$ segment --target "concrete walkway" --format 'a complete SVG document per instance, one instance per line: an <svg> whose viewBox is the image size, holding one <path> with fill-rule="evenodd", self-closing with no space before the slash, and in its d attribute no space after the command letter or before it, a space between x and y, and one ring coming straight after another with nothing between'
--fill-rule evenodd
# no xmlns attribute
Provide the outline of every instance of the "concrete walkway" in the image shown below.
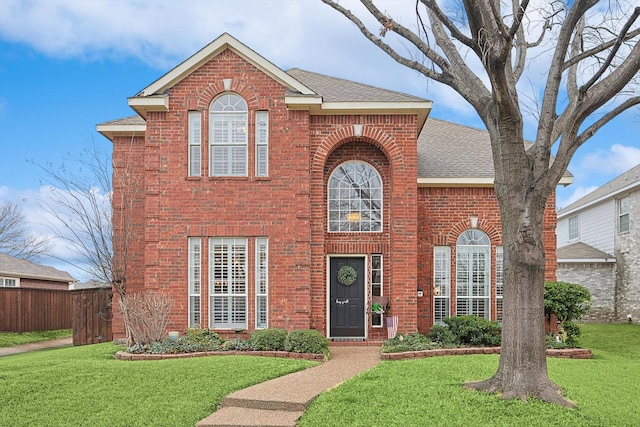
<svg viewBox="0 0 640 427"><path fill-rule="evenodd" d="M197 427L226 426L281 426L294 427L298 418L303 414L309 404L321 393L364 371L376 366L380 361L380 347L354 347L332 346L330 360L318 366L267 381L232 393L223 400L218 410L198 423Z"/></svg>
<svg viewBox="0 0 640 427"><path fill-rule="evenodd" d="M65 338L59 338L54 340L34 342L27 344L18 345L14 347L4 347L0 348L0 356L9 356L13 354L27 353L31 351L44 350L50 348L65 347L73 345L73 337L67 337Z"/></svg>
<svg viewBox="0 0 640 427"><path fill-rule="evenodd" d="M69 346L73 345L72 337L67 337L58 339L43 341L20 345L12 347L6 347L0 348L0 356L4 356L24 353L34 351L53 348Z"/></svg>

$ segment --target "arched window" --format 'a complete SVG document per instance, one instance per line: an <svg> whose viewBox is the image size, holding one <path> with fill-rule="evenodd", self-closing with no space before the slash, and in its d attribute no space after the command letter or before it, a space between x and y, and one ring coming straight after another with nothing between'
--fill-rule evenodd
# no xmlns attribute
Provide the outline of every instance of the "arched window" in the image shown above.
<svg viewBox="0 0 640 427"><path fill-rule="evenodd" d="M247 104L243 98L233 93L227 93L220 96L213 101L210 107L209 137L210 145L210 166L209 170L211 176L247 176L247 145L248 111Z"/></svg>
<svg viewBox="0 0 640 427"><path fill-rule="evenodd" d="M361 161L348 161L338 166L330 176L328 184L328 230L334 232L356 232L360 231L375 232L382 230L382 181L376 169L369 164Z"/></svg>
<svg viewBox="0 0 640 427"><path fill-rule="evenodd" d="M470 229L463 232L457 240L456 253L456 315L473 315L490 319L490 310L489 298L490 292L490 240L485 233L477 229Z"/></svg>

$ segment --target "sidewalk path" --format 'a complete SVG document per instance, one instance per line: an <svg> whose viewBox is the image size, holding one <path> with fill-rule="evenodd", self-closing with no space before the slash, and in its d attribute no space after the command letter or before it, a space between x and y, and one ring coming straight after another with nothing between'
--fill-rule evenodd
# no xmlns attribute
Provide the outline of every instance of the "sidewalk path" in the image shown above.
<svg viewBox="0 0 640 427"><path fill-rule="evenodd" d="M354 347L332 346L330 360L318 366L270 380L232 393L223 400L218 410L198 423L197 427L228 426L281 426L294 427L298 418L303 414L309 404L321 393L340 384L350 378L377 365L380 361L380 347Z"/></svg>
<svg viewBox="0 0 640 427"><path fill-rule="evenodd" d="M6 347L0 348L0 356L4 356L17 354L40 350L60 347L69 346L73 344L72 337L66 337L57 339L37 342L11 347Z"/></svg>

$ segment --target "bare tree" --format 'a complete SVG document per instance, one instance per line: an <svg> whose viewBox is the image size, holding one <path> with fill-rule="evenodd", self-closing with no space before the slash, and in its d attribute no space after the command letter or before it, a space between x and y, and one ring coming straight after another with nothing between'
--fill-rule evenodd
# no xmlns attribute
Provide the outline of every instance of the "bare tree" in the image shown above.
<svg viewBox="0 0 640 427"><path fill-rule="evenodd" d="M494 187L498 197L502 220L504 252L504 302L502 348L498 371L487 381L467 384L470 388L502 393L504 399L517 397L526 400L528 395L547 401L569 406L574 405L562 397L560 388L549 380L546 366L543 299L545 262L542 225L545 206L577 149L603 126L626 110L640 103L639 92L630 90L640 68L640 29L638 23L640 8L617 2L602 5L596 0L555 1L545 2L537 9L528 1L464 0L448 9L435 0L416 0L415 5L417 23L413 31L376 7L373 0L360 1L377 22L375 31L371 31L356 15L335 1L322 0L354 23L363 35L399 63L418 71L428 78L451 87L474 107L487 129L490 136L495 174ZM523 136L523 106L518 84L528 65L528 52L544 45L551 57L544 87L539 100L535 143L527 150ZM383 37L394 34L419 55L405 54L379 38L378 34Z"/></svg>
<svg viewBox="0 0 640 427"><path fill-rule="evenodd" d="M35 260L41 255L49 254L51 247L50 239L44 236L39 236L35 235L28 230L24 214L19 206L10 202L7 202L0 206L0 252L19 258L31 260Z"/></svg>
<svg viewBox="0 0 640 427"><path fill-rule="evenodd" d="M93 280L111 285L118 297L119 307L123 312L127 310L126 299L126 287L127 269L130 243L134 237L132 222L134 193L139 187L134 182L126 164L123 169L112 168L111 156L101 152L95 144L78 157L71 159L76 168L70 169L65 165L55 168L50 164L42 167L48 184L50 184L50 202L44 207L58 221L50 225L57 237L67 243L69 247L77 256L77 261L72 264L87 273ZM125 321L125 331L130 345L132 337L130 325ZM114 187L118 187L117 200L114 198ZM130 317L123 313L124 320Z"/></svg>

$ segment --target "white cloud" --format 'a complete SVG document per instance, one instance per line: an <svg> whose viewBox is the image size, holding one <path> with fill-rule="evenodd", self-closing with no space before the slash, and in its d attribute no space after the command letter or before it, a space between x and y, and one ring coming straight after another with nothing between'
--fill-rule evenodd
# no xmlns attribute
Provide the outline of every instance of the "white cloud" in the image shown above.
<svg viewBox="0 0 640 427"><path fill-rule="evenodd" d="M619 175L637 165L640 164L640 148L632 146L627 146L620 144L614 144L607 149L602 149L586 154L579 163L579 168L580 174L612 174Z"/></svg>
<svg viewBox="0 0 640 427"><path fill-rule="evenodd" d="M558 210L562 209L568 206L586 195L590 193L598 188L597 186L589 186L585 187L583 186L579 186L574 188L572 193L571 193L566 197L558 196L556 205Z"/></svg>

